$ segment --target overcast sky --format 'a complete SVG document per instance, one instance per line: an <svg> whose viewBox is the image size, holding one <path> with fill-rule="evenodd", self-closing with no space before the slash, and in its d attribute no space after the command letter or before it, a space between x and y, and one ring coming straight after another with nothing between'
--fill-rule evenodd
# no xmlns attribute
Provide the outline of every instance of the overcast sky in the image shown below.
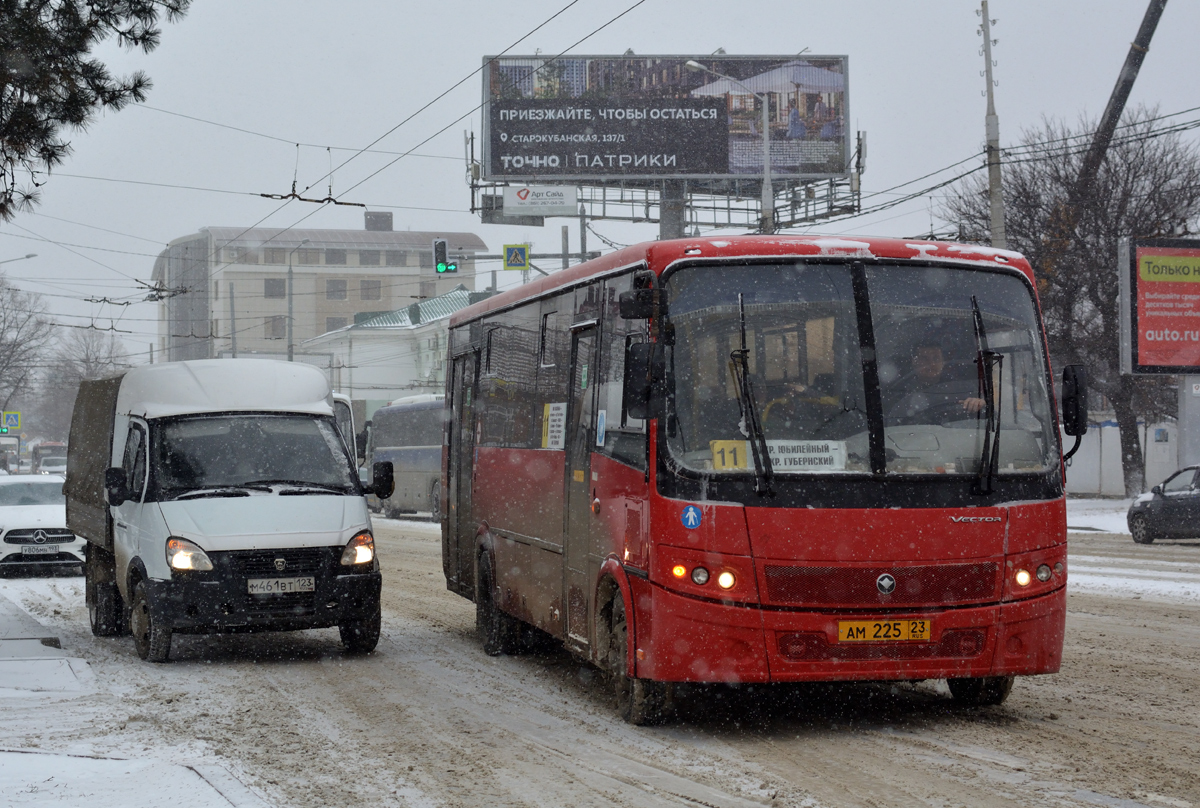
<svg viewBox="0 0 1200 808"><path fill-rule="evenodd" d="M197 0L181 23L164 27L161 46L148 56L105 47L100 54L119 73L145 69L155 84L145 105L101 117L87 131L70 135L74 153L44 187L41 207L0 226L0 261L34 252L38 257L2 266L13 283L41 294L62 323L107 325L116 317L129 349L144 352L155 330L153 304L118 307L84 298L132 299L139 294L135 279L149 280L155 256L167 242L207 226L362 228L362 209L265 200L256 194L288 192L297 166L301 189L365 146L479 68L482 55L500 53L565 6L569 0L394 2L358 0ZM880 191L969 157L982 149L985 110L978 3L971 0L824 2L649 0L570 51L581 54L708 54L722 47L730 55L848 54L850 128L869 133L864 193ZM996 96L1003 145L1048 116L1072 120L1101 113L1146 7L1146 0L992 0ZM348 193L347 199L394 212L396 229L474 231L496 252L505 242L533 241L535 251L559 251L561 223L570 223L572 249L578 249L576 221L548 219L545 229L484 225L470 212L463 158L463 130L480 131L481 80L477 74L385 137L375 149L403 153L448 125L448 130ZM1200 27L1200 4L1176 0L1168 4L1130 100L1169 113L1200 106L1194 42ZM578 2L513 49L512 54L559 53L637 1ZM816 228L814 232L911 236L930 231L929 198L884 212ZM336 172L332 188L335 197L396 157L364 153ZM622 244L656 238L658 226L597 221L597 231ZM312 193L325 197L325 180Z"/></svg>

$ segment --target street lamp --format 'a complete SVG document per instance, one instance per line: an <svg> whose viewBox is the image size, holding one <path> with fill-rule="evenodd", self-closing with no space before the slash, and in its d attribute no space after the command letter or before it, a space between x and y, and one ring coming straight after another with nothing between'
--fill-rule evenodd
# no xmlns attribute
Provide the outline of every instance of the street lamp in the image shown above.
<svg viewBox="0 0 1200 808"><path fill-rule="evenodd" d="M296 251L305 245L310 243L310 239L304 239L288 253L287 294L287 305L288 309L287 322L287 361L294 361L293 300L293 256Z"/></svg>
<svg viewBox="0 0 1200 808"><path fill-rule="evenodd" d="M32 253L12 259L0 260L0 264L3 264L32 258L37 257L37 254Z"/></svg>
<svg viewBox="0 0 1200 808"><path fill-rule="evenodd" d="M684 63L687 69L694 72L705 72L736 84L759 100L762 105L763 154L763 175L761 199L762 215L762 230L765 234L774 232L774 198L770 154L769 107L769 100L766 94L756 93L739 80L706 67L692 59Z"/></svg>

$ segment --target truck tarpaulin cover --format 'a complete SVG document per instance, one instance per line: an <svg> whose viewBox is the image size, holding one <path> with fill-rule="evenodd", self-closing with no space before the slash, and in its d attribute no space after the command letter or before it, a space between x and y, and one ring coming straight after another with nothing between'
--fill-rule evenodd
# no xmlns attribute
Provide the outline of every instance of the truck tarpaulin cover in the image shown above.
<svg viewBox="0 0 1200 808"><path fill-rule="evenodd" d="M91 542L108 548L110 543L108 524L109 515L104 490L104 474L111 461L111 445L118 393L123 375L100 380L82 382L75 405L70 430L66 482L64 486L67 502L67 526L74 533Z"/></svg>

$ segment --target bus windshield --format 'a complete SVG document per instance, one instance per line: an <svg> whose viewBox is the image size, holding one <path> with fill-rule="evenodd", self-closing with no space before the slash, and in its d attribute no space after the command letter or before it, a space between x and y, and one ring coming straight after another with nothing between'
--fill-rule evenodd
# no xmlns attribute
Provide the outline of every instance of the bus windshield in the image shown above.
<svg viewBox="0 0 1200 808"><path fill-rule="evenodd" d="M864 272L869 311L859 311L849 264L792 263L684 268L667 277L669 316L674 329L672 415L666 438L672 455L684 468L711 473L743 473L754 470L751 442L761 438L774 474L870 473L871 429L879 429L888 474L978 474L986 445L999 449L992 466L999 474L1048 470L1055 444L1045 361L1035 307L1027 283L1010 274L949 268L873 265ZM738 387L734 354L740 347L744 329L751 402ZM882 408L872 419L866 390L877 389ZM874 354L875 364L863 362L864 345ZM980 367L991 373L993 384L987 385Z"/></svg>

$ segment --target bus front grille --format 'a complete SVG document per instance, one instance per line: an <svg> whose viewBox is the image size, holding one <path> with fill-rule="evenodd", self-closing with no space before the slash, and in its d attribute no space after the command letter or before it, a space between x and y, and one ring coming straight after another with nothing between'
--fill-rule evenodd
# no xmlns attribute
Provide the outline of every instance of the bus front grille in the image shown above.
<svg viewBox="0 0 1200 808"><path fill-rule="evenodd" d="M979 655L986 645L986 629L952 629L944 632L938 643L902 642L829 644L824 632L780 632L777 636L779 653L787 659L816 661L825 660L852 661L890 659L959 658L969 658Z"/></svg>
<svg viewBox="0 0 1200 808"><path fill-rule="evenodd" d="M910 566L850 567L813 567L768 565L764 569L768 599L775 604L850 607L873 606L889 607L969 603L999 599L999 564L992 562ZM893 576L894 588L886 595L880 585L880 576Z"/></svg>

